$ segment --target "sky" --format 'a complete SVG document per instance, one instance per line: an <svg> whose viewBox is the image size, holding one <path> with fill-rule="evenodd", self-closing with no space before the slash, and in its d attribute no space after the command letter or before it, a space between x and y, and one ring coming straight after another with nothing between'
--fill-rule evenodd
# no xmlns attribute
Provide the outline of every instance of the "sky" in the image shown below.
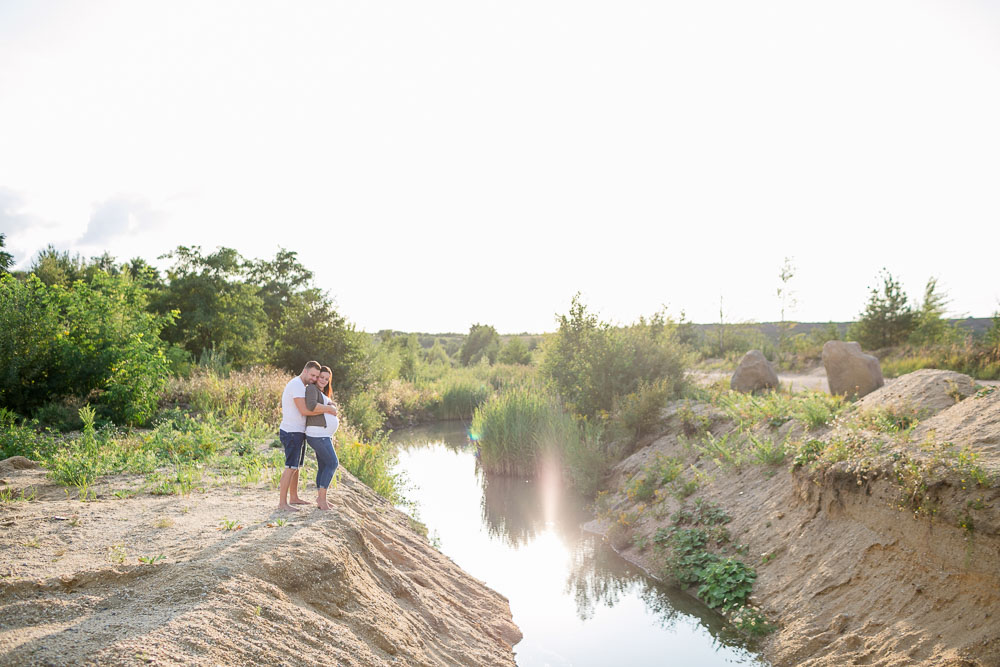
<svg viewBox="0 0 1000 667"><path fill-rule="evenodd" d="M88 257L107 251L121 260L139 256L168 267L162 256L179 245L235 248L246 257L271 258L281 247L295 252L347 318L365 330L464 332L474 323L490 323L503 333L553 331L575 293L605 320L625 324L662 309L697 323L779 320L779 273L786 257L794 268L785 318L800 321L855 320L884 266L916 302L933 276L951 299L949 315L986 317L1000 307L1000 3L968 0L843 0L832 2L718 0L605 2L539 0L388 2L0 1L0 229L19 269L48 244Z"/></svg>

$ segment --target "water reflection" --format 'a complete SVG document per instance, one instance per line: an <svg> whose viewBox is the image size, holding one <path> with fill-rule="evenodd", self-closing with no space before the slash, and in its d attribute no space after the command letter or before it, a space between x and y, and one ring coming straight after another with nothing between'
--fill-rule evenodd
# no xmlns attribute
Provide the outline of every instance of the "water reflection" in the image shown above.
<svg viewBox="0 0 1000 667"><path fill-rule="evenodd" d="M422 520L441 537L441 550L469 572L508 597L514 617L525 637L515 648L520 665L662 664L665 653L680 664L760 664L718 614L684 593L651 579L639 568L622 559L598 537L583 531L580 526L590 518L584 499L551 479L545 481L482 474L461 423L420 427L396 434L395 441L401 445L400 468L420 484L409 495L418 505ZM615 655L609 654L603 644L612 644Z"/></svg>

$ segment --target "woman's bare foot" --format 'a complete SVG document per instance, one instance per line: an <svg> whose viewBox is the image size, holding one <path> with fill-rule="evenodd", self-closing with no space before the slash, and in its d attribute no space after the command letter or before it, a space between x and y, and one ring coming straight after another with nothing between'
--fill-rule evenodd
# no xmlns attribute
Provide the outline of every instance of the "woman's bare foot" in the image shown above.
<svg viewBox="0 0 1000 667"><path fill-rule="evenodd" d="M279 504L279 505L278 509L282 511L295 511L295 512L299 511L299 509L288 504Z"/></svg>
<svg viewBox="0 0 1000 667"><path fill-rule="evenodd" d="M317 502L317 505L318 509L323 510L331 510L333 509L331 505L329 503L325 502L321 503Z"/></svg>

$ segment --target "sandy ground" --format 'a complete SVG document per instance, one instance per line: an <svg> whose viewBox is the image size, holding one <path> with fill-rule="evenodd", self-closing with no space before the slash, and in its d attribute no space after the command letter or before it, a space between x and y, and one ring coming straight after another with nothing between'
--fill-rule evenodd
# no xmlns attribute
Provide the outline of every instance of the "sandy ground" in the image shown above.
<svg viewBox="0 0 1000 667"><path fill-rule="evenodd" d="M38 469L18 470L0 461L0 488L36 494L34 500L0 504L0 664L166 664L513 665L511 645L521 639L505 598L465 573L412 529L408 518L347 473L330 495L331 513L311 507L293 514L276 511L277 494L265 484L243 489L215 487L186 496L151 496L117 499L110 492L135 480L119 477L104 480L96 503L71 500ZM157 559L153 565L140 562L139 557Z"/></svg>
<svg viewBox="0 0 1000 667"><path fill-rule="evenodd" d="M698 496L720 504L733 517L728 526L733 542L747 545L744 561L759 572L752 598L780 628L764 642L765 656L776 665L838 666L847 664L1000 666L1000 489L995 482L982 488L954 473L928 480L922 512L907 506L891 470L857 471L842 463L821 474L783 466L720 467L684 445L680 402L666 411L662 433L615 468L610 499L611 517L637 509L624 493L625 484L657 455L678 457L704 471ZM921 423L912 438L893 446L916 448L930 435L974 448L987 470L1000 471L1000 390L972 395ZM681 502L668 494L663 507L646 510L631 532L615 540L622 555L657 575L663 556L639 545L650 544L657 528L666 527ZM714 407L696 403L694 410L709 420L716 438L732 430L733 424ZM827 438L828 429L806 434L791 421L776 432L761 432L761 436ZM608 536L612 523L608 520L591 522L586 528Z"/></svg>

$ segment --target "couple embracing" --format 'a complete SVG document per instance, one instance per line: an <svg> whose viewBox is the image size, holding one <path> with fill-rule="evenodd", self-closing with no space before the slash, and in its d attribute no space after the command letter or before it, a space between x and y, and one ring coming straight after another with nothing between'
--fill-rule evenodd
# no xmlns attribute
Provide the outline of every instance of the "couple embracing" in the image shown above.
<svg viewBox="0 0 1000 667"><path fill-rule="evenodd" d="M278 436L285 452L285 468L282 474L279 487L279 510L298 511L297 505L310 504L298 497L299 468L304 464L306 443L315 451L318 463L316 482L318 492L317 507L322 510L332 509L327 500L327 490L339 463L332 442L332 437L339 425L338 411L332 400L331 380L332 374L331 369L314 361L308 361L300 374L288 382L282 394L282 420Z"/></svg>

